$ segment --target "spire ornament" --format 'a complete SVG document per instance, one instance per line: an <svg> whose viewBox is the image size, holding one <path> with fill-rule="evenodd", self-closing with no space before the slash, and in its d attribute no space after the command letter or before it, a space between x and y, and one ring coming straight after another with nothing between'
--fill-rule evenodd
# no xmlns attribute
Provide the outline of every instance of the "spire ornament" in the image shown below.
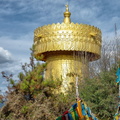
<svg viewBox="0 0 120 120"><path fill-rule="evenodd" d="M71 18L70 20L71 13L69 12L69 8L68 4L64 5L66 6L66 11L64 13L64 18L63 22L66 23L71 23Z"/></svg>
<svg viewBox="0 0 120 120"><path fill-rule="evenodd" d="M65 6L66 6L66 11L69 11L69 7L67 3Z"/></svg>

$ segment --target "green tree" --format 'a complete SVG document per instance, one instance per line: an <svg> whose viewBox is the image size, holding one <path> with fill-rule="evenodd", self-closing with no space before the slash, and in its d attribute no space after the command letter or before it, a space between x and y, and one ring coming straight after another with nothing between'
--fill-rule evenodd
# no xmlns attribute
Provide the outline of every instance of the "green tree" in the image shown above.
<svg viewBox="0 0 120 120"><path fill-rule="evenodd" d="M87 103L95 114L101 119L99 120L109 120L113 119L114 114L115 114L118 103L118 85L117 87L115 80L116 82L116 76L115 74L118 68L112 67L110 71L105 71L100 73L99 76L97 76L91 79L86 79L85 83L80 85L80 92L81 96Z"/></svg>

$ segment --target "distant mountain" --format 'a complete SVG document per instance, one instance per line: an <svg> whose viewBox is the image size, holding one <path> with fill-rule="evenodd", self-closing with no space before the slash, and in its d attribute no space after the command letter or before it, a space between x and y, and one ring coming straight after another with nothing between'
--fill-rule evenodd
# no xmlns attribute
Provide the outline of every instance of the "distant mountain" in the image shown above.
<svg viewBox="0 0 120 120"><path fill-rule="evenodd" d="M4 103L0 103L0 107L1 109L4 105Z"/></svg>

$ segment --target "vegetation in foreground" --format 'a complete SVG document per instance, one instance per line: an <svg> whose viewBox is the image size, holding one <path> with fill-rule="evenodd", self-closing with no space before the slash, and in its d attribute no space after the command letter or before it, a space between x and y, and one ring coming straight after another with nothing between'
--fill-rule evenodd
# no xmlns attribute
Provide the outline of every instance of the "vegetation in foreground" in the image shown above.
<svg viewBox="0 0 120 120"><path fill-rule="evenodd" d="M12 79L12 75L6 75L3 71L2 73L3 77L11 84L8 87L7 95L4 98L2 95L0 96L2 103L4 99L7 99L6 103L5 101L5 106L0 109L0 116L1 120L53 120L55 119L62 114L62 113L70 108L70 106L76 102L75 91L74 89L68 91L68 93L65 97L62 93L56 94L55 95L53 91L54 91L59 88L61 84L60 80L56 81L56 82L51 80L53 79L45 80L43 78L43 73L46 66L46 64L34 63L34 59L32 55L30 58L30 62L29 64L25 64L22 66L23 72L19 73L18 78L19 76L19 82L15 84L15 80ZM92 111L99 119L100 120L112 120L115 113L117 109L118 100L117 95L118 97L118 87L115 82L116 78L115 74L117 70L118 66L118 62L115 62L115 64L108 67L109 69L102 69L100 73L93 75L91 79L85 79L85 81L81 82L79 86L80 96L88 105L92 110ZM92 73L94 72L93 70Z"/></svg>

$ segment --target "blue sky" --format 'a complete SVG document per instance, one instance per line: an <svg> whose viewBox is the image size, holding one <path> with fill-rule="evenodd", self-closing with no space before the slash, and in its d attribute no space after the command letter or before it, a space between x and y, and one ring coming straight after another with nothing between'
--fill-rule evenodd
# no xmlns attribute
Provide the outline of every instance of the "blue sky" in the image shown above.
<svg viewBox="0 0 120 120"><path fill-rule="evenodd" d="M0 72L2 71L6 71L7 73L11 73L16 76L19 71L21 71L21 64L29 61L30 52L29 48L31 47L33 43L33 39L34 31L37 27L42 26L48 24L57 23L61 23L63 20L63 13L65 10L65 5L68 1L69 5L69 8L72 15L71 16L71 21L75 23L80 23L92 25L97 27L101 29L104 41L106 37L113 38L115 33L114 28L115 22L117 26L117 32L119 35L120 29L120 0L0 0ZM0 76L0 90L1 88L4 92L5 91L5 87L7 84L4 79Z"/></svg>

